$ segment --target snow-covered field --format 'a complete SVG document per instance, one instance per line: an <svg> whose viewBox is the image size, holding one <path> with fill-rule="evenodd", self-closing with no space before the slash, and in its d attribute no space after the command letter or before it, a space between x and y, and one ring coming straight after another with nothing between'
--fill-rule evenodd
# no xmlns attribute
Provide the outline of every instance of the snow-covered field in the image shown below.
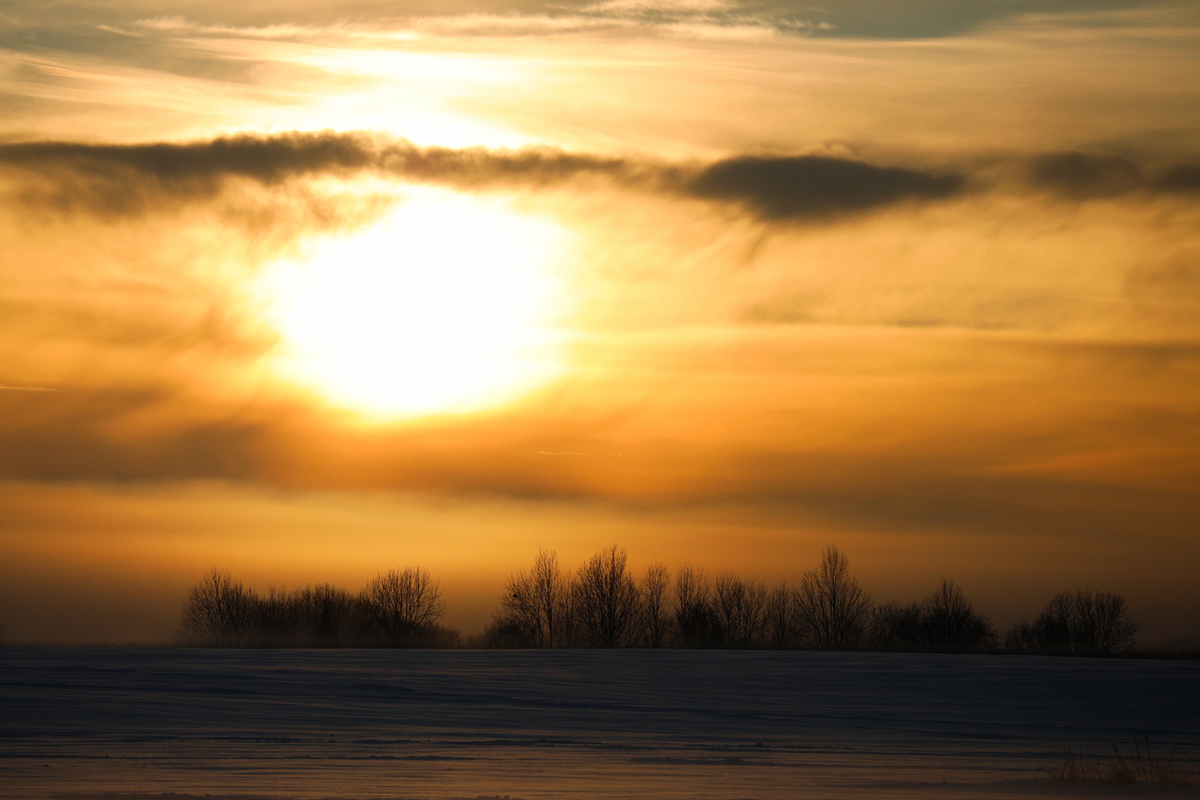
<svg viewBox="0 0 1200 800"><path fill-rule="evenodd" d="M0 798L115 793L332 798L439 798L508 795L514 798L964 798L1008 796L1125 796L1147 792L1114 785L1055 786L1039 768L1061 764L1064 746L1097 756L1147 736L1156 757L1174 756L1176 770L1200 772L1200 664L1195 662L823 653L644 651L234 651L0 648ZM1200 796L1195 786L1151 796Z"/></svg>

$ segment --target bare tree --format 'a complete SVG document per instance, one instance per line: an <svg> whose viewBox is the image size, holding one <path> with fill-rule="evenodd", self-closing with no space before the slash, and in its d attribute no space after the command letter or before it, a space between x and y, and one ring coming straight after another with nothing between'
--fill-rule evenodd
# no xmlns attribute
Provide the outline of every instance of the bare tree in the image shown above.
<svg viewBox="0 0 1200 800"><path fill-rule="evenodd" d="M938 587L927 596L920 607L921 616L920 635L923 648L937 650L975 651L985 648L994 642L996 634L994 626L984 617L976 612L960 588L951 579L943 579Z"/></svg>
<svg viewBox="0 0 1200 800"><path fill-rule="evenodd" d="M919 649L924 636L924 614L920 603L916 602L902 606L892 601L875 607L871 616L869 638L873 647L885 650L904 650Z"/></svg>
<svg viewBox="0 0 1200 800"><path fill-rule="evenodd" d="M1021 623L1009 631L1006 637L1006 649L1021 652L1035 652L1068 655L1090 655L1105 656L1133 649L1138 625L1127 617L1124 598L1115 592L1090 590L1058 593L1032 623Z"/></svg>
<svg viewBox="0 0 1200 800"><path fill-rule="evenodd" d="M568 581L559 568L556 552L541 549L530 572L519 572L509 578L493 627L497 632L502 631L516 643L541 648L552 648L566 643L570 612Z"/></svg>
<svg viewBox="0 0 1200 800"><path fill-rule="evenodd" d="M246 644L253 621L256 599L252 591L232 579L229 573L214 568L190 589L181 614L180 638L186 644L196 646L219 647L234 647Z"/></svg>
<svg viewBox="0 0 1200 800"><path fill-rule="evenodd" d="M342 589L327 583L297 590L293 596L293 606L297 627L303 639L302 644L313 647L340 647L353 643L357 625L356 612L357 603L354 596Z"/></svg>
<svg viewBox="0 0 1200 800"><path fill-rule="evenodd" d="M710 599L711 590L709 582L702 569L684 565L678 570L675 585L675 623L677 644L685 648L706 646L710 644L713 620Z"/></svg>
<svg viewBox="0 0 1200 800"><path fill-rule="evenodd" d="M755 646L760 640L767 597L765 587L759 582L742 580L731 572L725 572L717 576L712 606L723 642L727 647L746 648Z"/></svg>
<svg viewBox="0 0 1200 800"><path fill-rule="evenodd" d="M586 641L592 647L617 647L629 645L633 638L640 613L638 592L632 579L626 570L627 553L614 544L592 557L577 574L572 584L572 612Z"/></svg>
<svg viewBox="0 0 1200 800"><path fill-rule="evenodd" d="M389 646L405 646L413 643L414 634L432 632L445 610L439 586L424 569L409 567L401 571L394 569L379 575L366 586L361 595L361 603L367 617Z"/></svg>
<svg viewBox="0 0 1200 800"><path fill-rule="evenodd" d="M1116 592L1086 590L1077 593L1078 642L1077 647L1080 651L1096 655L1108 655L1133 650L1139 625L1127 617L1124 598Z"/></svg>
<svg viewBox="0 0 1200 800"><path fill-rule="evenodd" d="M783 582L773 590L767 598L764 614L764 633L767 643L772 647L778 649L789 649L795 647L800 641L802 630L797 592Z"/></svg>
<svg viewBox="0 0 1200 800"><path fill-rule="evenodd" d="M854 578L849 575L847 558L834 546L829 546L824 553L821 564L803 576L798 592L801 618L807 642L816 647L826 649L844 649L856 647L863 640L871 610L871 601Z"/></svg>
<svg viewBox="0 0 1200 800"><path fill-rule="evenodd" d="M293 606L293 597L284 589L273 584L268 587L267 596L256 596L252 605L250 645L258 647L290 647L296 645L299 632Z"/></svg>
<svg viewBox="0 0 1200 800"><path fill-rule="evenodd" d="M655 562L648 567L641 586L643 620L642 621L642 638L645 645L652 648L662 647L666 639L668 623L666 605L666 592L669 585L669 576L667 568L660 562Z"/></svg>

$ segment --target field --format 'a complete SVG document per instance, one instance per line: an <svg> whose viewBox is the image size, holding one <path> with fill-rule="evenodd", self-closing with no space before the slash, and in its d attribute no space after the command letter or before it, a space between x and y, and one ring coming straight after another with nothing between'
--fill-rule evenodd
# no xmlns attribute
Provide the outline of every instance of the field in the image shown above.
<svg viewBox="0 0 1200 800"><path fill-rule="evenodd" d="M1077 784L1052 781L1043 767L1061 768L1068 747L1093 774L1116 744L1131 752L1135 740L1177 778L1200 771L1200 666L1196 662L854 653L681 651L203 651L179 649L42 649L0 648L0 797L52 797L107 794L304 798L666 798L712 799L1063 796L1200 796L1196 785L1161 788L1092 780Z"/></svg>

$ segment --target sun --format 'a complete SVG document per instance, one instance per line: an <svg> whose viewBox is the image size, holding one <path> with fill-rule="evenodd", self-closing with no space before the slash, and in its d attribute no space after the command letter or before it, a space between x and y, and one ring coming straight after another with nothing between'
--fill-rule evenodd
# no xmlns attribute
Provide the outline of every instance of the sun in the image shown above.
<svg viewBox="0 0 1200 800"><path fill-rule="evenodd" d="M416 186L385 219L367 229L339 237L324 237L309 244L303 257L278 262L262 274L260 285L268 319L281 340L272 365L279 375L336 406L372 418L390 419L441 413L464 413L503 405L551 381L562 372L561 336L555 326L564 312L562 269L569 252L569 235L562 225L550 219L513 212L505 201Z"/></svg>

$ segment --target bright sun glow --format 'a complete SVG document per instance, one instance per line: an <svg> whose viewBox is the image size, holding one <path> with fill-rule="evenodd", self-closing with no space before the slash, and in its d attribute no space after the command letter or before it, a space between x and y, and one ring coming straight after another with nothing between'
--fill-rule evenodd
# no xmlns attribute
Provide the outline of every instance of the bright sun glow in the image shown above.
<svg viewBox="0 0 1200 800"><path fill-rule="evenodd" d="M262 276L268 312L284 343L275 366L283 376L311 390L333 404L376 418L474 411L506 403L553 379L561 370L559 340L551 326L562 311L561 268L567 249L567 232L555 221L513 213L502 204L441 190L417 188L406 194L403 202L380 224L344 237L328 237L313 243L302 260L280 262Z"/></svg>

